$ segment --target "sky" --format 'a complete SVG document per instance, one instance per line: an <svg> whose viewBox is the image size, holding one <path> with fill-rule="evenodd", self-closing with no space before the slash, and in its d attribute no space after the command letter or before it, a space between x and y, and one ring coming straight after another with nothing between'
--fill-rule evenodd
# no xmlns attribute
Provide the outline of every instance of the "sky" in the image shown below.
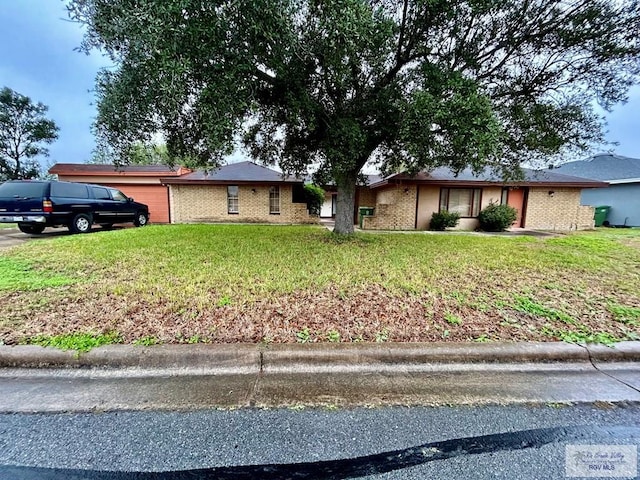
<svg viewBox="0 0 640 480"><path fill-rule="evenodd" d="M43 165L59 162L70 163L82 163L90 160L95 144L91 126L96 114L93 91L95 76L100 68L112 66L110 61L97 52L87 55L76 50L82 41L83 31L81 26L68 20L64 0L0 0L0 88L6 86L36 101L49 106L48 116L56 122L60 129L58 140L50 146L50 157L43 161ZM605 147L595 151L611 150L620 155L640 158L640 85L630 91L628 104L615 106L611 113L605 114L608 125L607 141L617 142L619 146ZM244 159L242 154L236 154L231 158L236 161Z"/></svg>

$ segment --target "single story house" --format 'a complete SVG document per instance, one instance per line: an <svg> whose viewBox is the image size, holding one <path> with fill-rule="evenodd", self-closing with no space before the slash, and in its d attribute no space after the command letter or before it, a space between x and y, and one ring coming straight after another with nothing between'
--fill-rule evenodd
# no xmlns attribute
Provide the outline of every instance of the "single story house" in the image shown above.
<svg viewBox="0 0 640 480"><path fill-rule="evenodd" d="M582 204L596 206L610 206L606 220L607 224L619 226L629 226L640 227L640 159L633 158L610 154L599 154L584 160L566 163L555 168L555 172L608 182L609 186L605 188L586 188L582 190L581 199Z"/></svg>
<svg viewBox="0 0 640 480"><path fill-rule="evenodd" d="M379 175L365 175L365 184L356 186L356 193L354 214L354 218L358 219L358 213L359 207L373 207L375 204L375 194L368 186L383 180ZM321 186L325 191L325 200L321 208L320 218L334 218L336 214L337 194L337 188L335 184Z"/></svg>
<svg viewBox="0 0 640 480"><path fill-rule="evenodd" d="M126 195L149 206L151 222L156 223L171 223L169 204L169 191L168 187L160 183L160 178L178 177L192 171L181 166L174 168L162 165L154 165L140 166L136 165L116 166L109 164L86 164L58 163L49 169L49 173L57 175L59 180L65 181L97 184L111 187L122 191Z"/></svg>
<svg viewBox="0 0 640 480"><path fill-rule="evenodd" d="M308 214L304 190L304 179L284 175L281 173L249 161L225 165L210 171L198 171L178 176L169 176L161 179L162 184L169 187L169 201L172 223L209 222L248 222L271 223L315 223L315 218Z"/></svg>
<svg viewBox="0 0 640 480"><path fill-rule="evenodd" d="M433 213L444 211L460 213L461 219L457 228L463 230L473 230L479 226L478 213L491 203L509 204L519 212L514 227L549 230L579 230L592 228L594 224L594 207L580 205L581 190L585 188L603 188L609 185L604 182L559 174L552 171L537 171L525 169L523 181L507 182L488 172L476 176L469 170L465 170L456 175L449 168L437 168L430 172L422 172L412 176L405 174L395 174L371 184L369 188L375 196L374 214L364 218L363 229L404 230L428 230Z"/></svg>

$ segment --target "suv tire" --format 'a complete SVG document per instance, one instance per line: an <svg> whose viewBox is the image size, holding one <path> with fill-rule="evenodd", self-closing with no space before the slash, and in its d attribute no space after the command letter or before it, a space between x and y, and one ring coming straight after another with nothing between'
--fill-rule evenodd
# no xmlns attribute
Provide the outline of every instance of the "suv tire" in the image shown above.
<svg viewBox="0 0 640 480"><path fill-rule="evenodd" d="M91 229L92 223L92 219L90 215L82 213L76 215L73 219L69 226L69 231L72 233L88 233Z"/></svg>
<svg viewBox="0 0 640 480"><path fill-rule="evenodd" d="M134 221L134 225L137 227L142 227L148 224L149 215L147 213L143 212L137 212Z"/></svg>
<svg viewBox="0 0 640 480"><path fill-rule="evenodd" d="M37 225L18 224L18 227L20 231L26 234L40 234L44 231L45 227L45 225L35 224Z"/></svg>

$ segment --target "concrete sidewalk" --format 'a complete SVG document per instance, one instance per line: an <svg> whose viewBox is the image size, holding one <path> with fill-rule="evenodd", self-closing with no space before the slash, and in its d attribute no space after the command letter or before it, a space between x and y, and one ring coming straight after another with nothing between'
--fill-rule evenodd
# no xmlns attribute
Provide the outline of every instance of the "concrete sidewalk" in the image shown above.
<svg viewBox="0 0 640 480"><path fill-rule="evenodd" d="M613 348L602 346L583 346L561 343L403 344L205 345L170 345L147 347L117 345L98 348L82 355L34 346L0 347L0 411L75 411L141 409L162 409L179 410L224 407L275 407L297 405L354 406L501 403L640 402L640 342L623 342Z"/></svg>

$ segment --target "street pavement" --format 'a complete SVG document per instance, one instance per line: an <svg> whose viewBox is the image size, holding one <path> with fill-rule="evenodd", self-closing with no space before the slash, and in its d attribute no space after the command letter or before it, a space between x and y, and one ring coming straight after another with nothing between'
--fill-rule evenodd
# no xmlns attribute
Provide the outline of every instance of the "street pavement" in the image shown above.
<svg viewBox="0 0 640 480"><path fill-rule="evenodd" d="M640 406L627 404L612 405L602 403L595 405L555 405L354 408L350 409L246 409L185 412L124 412L72 414L0 414L0 476L3 480L136 479L176 480L181 479L285 479L289 478L340 479L346 478L443 480L458 479L565 479L566 446L595 445L637 455L637 446L640 442ZM637 472L637 458L625 466ZM612 478L608 470L601 478Z"/></svg>

